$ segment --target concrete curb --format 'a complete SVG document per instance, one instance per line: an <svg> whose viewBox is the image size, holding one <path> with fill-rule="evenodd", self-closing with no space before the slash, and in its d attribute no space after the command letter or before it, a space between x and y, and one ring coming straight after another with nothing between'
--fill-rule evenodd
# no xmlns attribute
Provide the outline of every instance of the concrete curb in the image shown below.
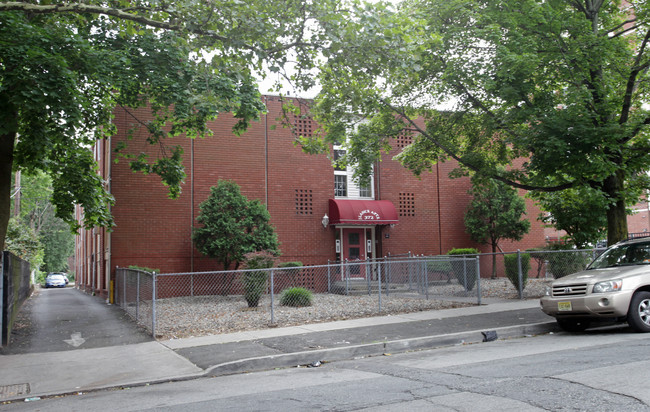
<svg viewBox="0 0 650 412"><path fill-rule="evenodd" d="M403 339L365 344L265 356L232 361L212 366L205 369L205 376L219 376L237 373L258 371L295 366L309 365L316 361L327 362L349 360L362 357L367 357L452 346L458 345L482 343L484 341L483 330L470 331L433 336ZM554 321L533 324L517 325L494 329L499 340L525 337L559 331L558 324Z"/></svg>

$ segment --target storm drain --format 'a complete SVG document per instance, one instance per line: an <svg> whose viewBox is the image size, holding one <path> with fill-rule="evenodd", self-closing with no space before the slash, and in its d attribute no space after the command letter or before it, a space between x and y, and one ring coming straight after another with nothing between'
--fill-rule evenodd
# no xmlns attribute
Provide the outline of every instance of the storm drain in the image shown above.
<svg viewBox="0 0 650 412"><path fill-rule="evenodd" d="M0 386L0 399L4 399L22 395L29 394L30 388L28 383L21 384L16 384L10 385Z"/></svg>

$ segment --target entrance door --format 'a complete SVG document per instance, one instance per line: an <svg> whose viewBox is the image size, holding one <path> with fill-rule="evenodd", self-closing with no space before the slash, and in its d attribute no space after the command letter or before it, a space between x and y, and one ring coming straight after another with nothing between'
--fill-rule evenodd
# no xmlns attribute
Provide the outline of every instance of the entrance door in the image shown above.
<svg viewBox="0 0 650 412"><path fill-rule="evenodd" d="M347 259L349 263L359 260L366 260L365 245L365 228L357 229L347 228L349 229L343 229L343 260ZM362 273L360 265L351 265L349 268L349 273L350 277L364 277Z"/></svg>
<svg viewBox="0 0 650 412"><path fill-rule="evenodd" d="M346 259L350 261L357 260L366 260L365 245L365 229L343 229L343 259Z"/></svg>

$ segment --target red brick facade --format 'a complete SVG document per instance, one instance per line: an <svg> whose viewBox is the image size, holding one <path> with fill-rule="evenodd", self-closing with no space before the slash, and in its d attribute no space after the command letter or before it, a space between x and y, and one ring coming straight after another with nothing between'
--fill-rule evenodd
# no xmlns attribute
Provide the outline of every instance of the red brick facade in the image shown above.
<svg viewBox="0 0 650 412"><path fill-rule="evenodd" d="M334 169L326 155L307 155L294 145L291 131L277 123L282 105L278 97L265 96L268 111L239 138L230 132L235 121L230 115L223 115L209 126L214 133L213 137L193 140L183 137L172 138L168 145L180 145L184 151L184 163L187 176L178 199L169 199L159 177L132 172L124 159L116 164L113 151L132 125L132 118L124 111L116 112L115 123L119 133L109 141L99 142L96 151L100 168L115 199L112 209L116 225L112 233L102 229L85 231L77 238L76 269L77 279L83 287L108 296L110 280L114 275L114 267L134 265L159 269L164 273L205 271L219 269L216 262L203 256L192 246L191 233L201 204L220 179L231 179L241 186L242 193L250 199L258 199L267 206L280 243L282 261L302 261L305 265L324 264L339 257L336 252L336 238L341 235L340 228L322 226L321 220L328 211L328 200L334 198ZM376 165L374 177L374 199L391 201L397 211L399 223L395 225L370 225L365 227L374 229L374 257L407 253L432 255L443 254L455 247L476 247L488 253L488 246L473 244L465 232L463 218L469 199L469 178L451 179L447 175L456 165L452 162L439 164L419 179L392 159L408 141L394 141L394 149ZM503 242L503 249L509 251L541 246L544 242L543 228L536 219L540 211L527 200L531 230L522 242ZM141 134L129 142L129 152L144 151L155 157L159 148L148 145ZM303 135L316 126L308 120L298 118Z"/></svg>

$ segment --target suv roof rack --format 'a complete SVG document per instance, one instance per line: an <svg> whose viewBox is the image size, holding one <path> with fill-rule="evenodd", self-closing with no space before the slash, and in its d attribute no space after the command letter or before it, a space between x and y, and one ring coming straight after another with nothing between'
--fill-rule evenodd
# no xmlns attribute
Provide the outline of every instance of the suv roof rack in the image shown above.
<svg viewBox="0 0 650 412"><path fill-rule="evenodd" d="M639 233L634 233L628 234L628 236L625 240L625 241L637 239L650 237L650 232L641 232Z"/></svg>

